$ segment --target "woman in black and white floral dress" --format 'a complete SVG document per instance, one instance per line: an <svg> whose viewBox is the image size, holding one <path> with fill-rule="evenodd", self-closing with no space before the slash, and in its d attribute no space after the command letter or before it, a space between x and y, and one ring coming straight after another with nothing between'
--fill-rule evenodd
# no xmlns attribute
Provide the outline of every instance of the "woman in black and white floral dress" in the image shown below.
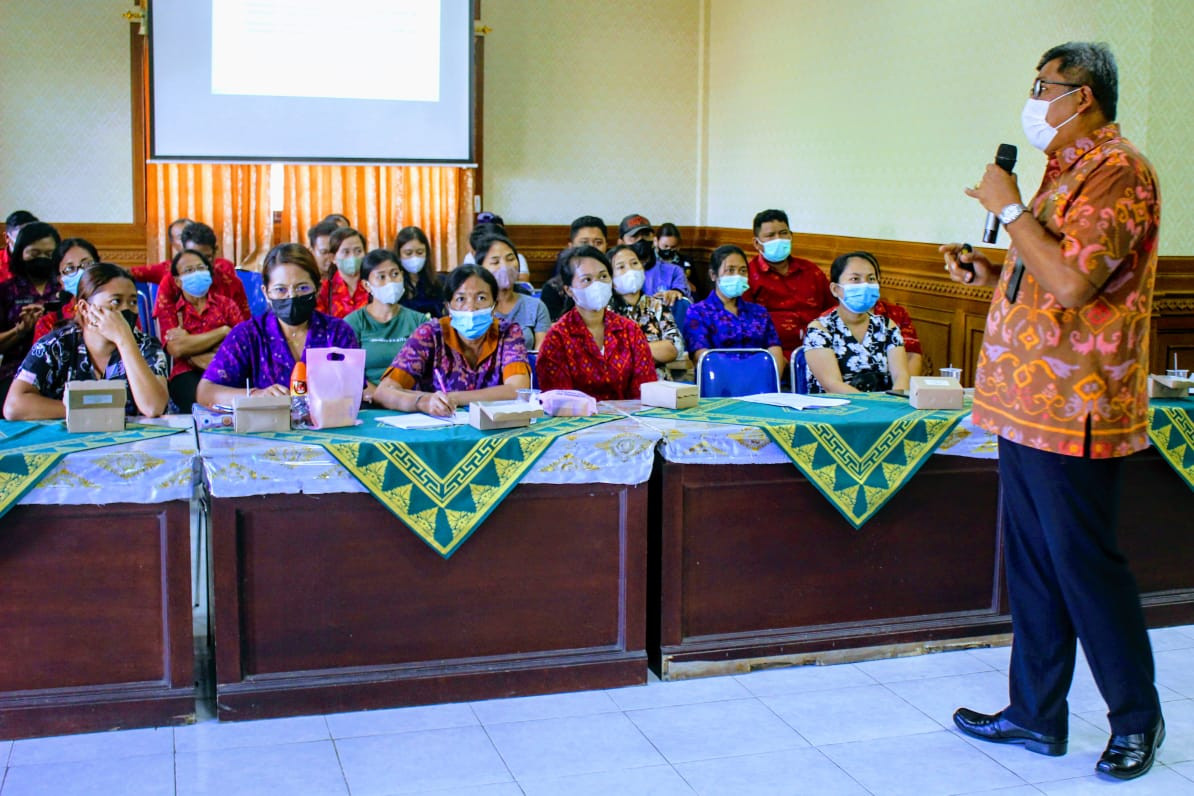
<svg viewBox="0 0 1194 796"><path fill-rule="evenodd" d="M840 300L838 308L809 324L803 342L807 366L809 393L855 393L908 389L909 376L903 338L898 326L887 318L870 312L879 298L878 269L874 256L866 252L853 252L836 258L830 269L831 292Z"/></svg>

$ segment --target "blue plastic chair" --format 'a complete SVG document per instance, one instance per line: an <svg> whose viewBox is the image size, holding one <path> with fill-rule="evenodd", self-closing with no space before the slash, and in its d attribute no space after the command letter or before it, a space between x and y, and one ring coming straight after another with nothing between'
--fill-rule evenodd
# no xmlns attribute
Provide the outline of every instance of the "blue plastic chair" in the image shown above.
<svg viewBox="0 0 1194 796"><path fill-rule="evenodd" d="M531 370L531 387L538 390L537 369L537 351L528 351L528 360Z"/></svg>
<svg viewBox="0 0 1194 796"><path fill-rule="evenodd" d="M137 299L140 328L147 334L155 337L159 337L157 325L153 315L153 311L158 293L158 285L146 282L134 282L138 295Z"/></svg>
<svg viewBox="0 0 1194 796"><path fill-rule="evenodd" d="M732 397L764 393L779 393L779 375L774 358L767 350L759 348L744 348L740 349L709 349L697 363L697 381L701 398Z"/></svg>
<svg viewBox="0 0 1194 796"><path fill-rule="evenodd" d="M791 356L789 369L791 392L798 394L808 394L808 383L806 365L806 357L803 347L799 347L794 349Z"/></svg>
<svg viewBox="0 0 1194 796"><path fill-rule="evenodd" d="M682 297L673 302L671 309L675 322L682 335L684 331L684 324L687 311L692 303L689 299Z"/></svg>
<svg viewBox="0 0 1194 796"><path fill-rule="evenodd" d="M263 283L261 274L257 272L244 270L237 268L236 273L243 285L252 317L257 317L265 313L268 308L268 302L261 289Z"/></svg>

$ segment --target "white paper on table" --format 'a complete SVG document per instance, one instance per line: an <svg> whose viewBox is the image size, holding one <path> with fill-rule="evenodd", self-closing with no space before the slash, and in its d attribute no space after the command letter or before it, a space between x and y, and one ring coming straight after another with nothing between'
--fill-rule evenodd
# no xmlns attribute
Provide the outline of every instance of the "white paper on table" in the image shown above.
<svg viewBox="0 0 1194 796"><path fill-rule="evenodd" d="M452 416L444 417L439 417L418 413L407 413L383 416L377 418L377 422L396 428L410 430L445 427L469 424L469 415L467 410L458 409Z"/></svg>
<svg viewBox="0 0 1194 796"><path fill-rule="evenodd" d="M762 393L754 395L737 397L742 401L776 406L798 410L835 407L849 403L848 399L823 397L810 395L786 393Z"/></svg>

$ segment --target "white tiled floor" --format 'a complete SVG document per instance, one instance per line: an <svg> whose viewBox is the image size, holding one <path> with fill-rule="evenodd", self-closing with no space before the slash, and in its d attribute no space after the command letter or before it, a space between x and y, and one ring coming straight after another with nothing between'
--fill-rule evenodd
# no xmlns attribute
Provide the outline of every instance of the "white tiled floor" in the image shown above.
<svg viewBox="0 0 1194 796"><path fill-rule="evenodd" d="M951 714L960 704L984 711L999 710L1006 700L1007 649L983 649L825 667L774 669L743 675L569 694L240 723L203 722L186 727L0 742L1 796L97 794L341 795L546 796L711 794L737 796L756 794L1001 794L1096 794L1194 794L1194 625L1152 632L1168 734L1155 771L1132 783L1112 783L1095 778L1092 768L1108 737L1104 710L1084 661L1080 660L1071 697L1070 752L1060 759L1035 755L1017 747L984 744L961 736L952 726Z"/></svg>

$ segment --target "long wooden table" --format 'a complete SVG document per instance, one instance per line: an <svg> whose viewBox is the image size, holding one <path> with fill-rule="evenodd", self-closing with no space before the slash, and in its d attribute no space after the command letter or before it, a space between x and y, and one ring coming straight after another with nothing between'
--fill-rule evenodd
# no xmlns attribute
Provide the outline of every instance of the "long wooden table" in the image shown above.
<svg viewBox="0 0 1194 796"><path fill-rule="evenodd" d="M450 559L443 559L369 494L344 492L352 486L327 482L346 477L317 447L275 444L276 467L292 461L294 478L263 483L257 496L222 479L237 472L231 460L244 459L250 447L206 453L211 483L212 605L218 716L228 720L419 704L619 686L645 682L647 673L645 618L648 473L655 439L646 439L629 420L628 433L605 447L631 449L646 462L638 483L519 484ZM300 478L312 494L279 494ZM560 468L577 460L561 455Z"/></svg>
<svg viewBox="0 0 1194 796"><path fill-rule="evenodd" d="M790 663L826 662L925 651L958 644L986 643L1011 631L1001 565L1002 533L998 519L998 477L996 460L935 455L875 517L855 531L792 464L725 464L664 461L653 484L661 510L659 532L651 537L651 569L659 579L650 633L653 667L665 678L681 678ZM1127 461L1119 539L1139 582L1148 621L1154 626L1194 622L1194 534L1190 533L1194 493L1151 448Z"/></svg>
<svg viewBox="0 0 1194 796"><path fill-rule="evenodd" d="M185 452L186 440L167 437L70 455L47 480L58 485L35 490L0 520L0 739L193 722L195 709L189 530L192 450ZM98 464L72 482L70 471L82 471L89 460Z"/></svg>

